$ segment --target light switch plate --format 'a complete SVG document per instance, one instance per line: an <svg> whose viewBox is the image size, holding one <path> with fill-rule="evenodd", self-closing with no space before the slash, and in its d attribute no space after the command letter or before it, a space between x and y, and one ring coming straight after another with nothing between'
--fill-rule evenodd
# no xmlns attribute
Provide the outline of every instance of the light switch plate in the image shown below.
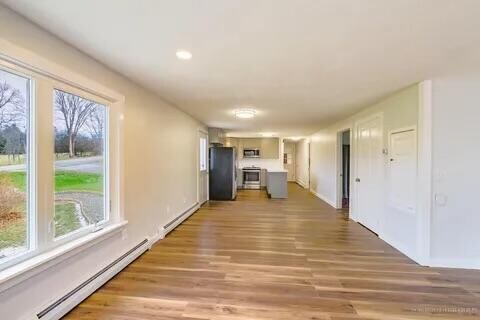
<svg viewBox="0 0 480 320"><path fill-rule="evenodd" d="M448 197L444 194L438 193L440 194L435 194L435 202L437 206L442 206L440 207L446 206L448 198Z"/></svg>

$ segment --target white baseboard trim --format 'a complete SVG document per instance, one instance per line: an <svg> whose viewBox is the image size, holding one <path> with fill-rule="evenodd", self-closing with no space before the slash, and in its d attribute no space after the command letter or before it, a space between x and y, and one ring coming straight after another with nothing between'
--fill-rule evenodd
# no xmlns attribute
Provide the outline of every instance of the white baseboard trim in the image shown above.
<svg viewBox="0 0 480 320"><path fill-rule="evenodd" d="M131 252L127 256L90 282L67 299L63 301L53 309L43 316L41 319L52 320L60 319L62 317L84 300L131 263L146 251L150 249L156 242L162 239L195 212L199 209L200 205L197 203L179 215L164 227L159 230L155 235L148 237L146 242ZM43 306L42 310L49 306ZM31 318L36 319L36 315Z"/></svg>
<svg viewBox="0 0 480 320"><path fill-rule="evenodd" d="M336 209L336 203L333 201L332 201L326 197L318 193L311 189L310 190L311 194L312 193L320 199L325 202L331 206Z"/></svg>
<svg viewBox="0 0 480 320"><path fill-rule="evenodd" d="M200 208L200 204L198 202L194 204L188 209L182 213L181 213L175 218L164 226L160 228L158 236L154 242L152 242L152 244L161 239L165 238L166 235L173 230L184 221L187 219L195 212Z"/></svg>
<svg viewBox="0 0 480 320"><path fill-rule="evenodd" d="M306 183L300 180L296 180L296 183L300 185L302 187L306 189L307 189L307 187Z"/></svg>
<svg viewBox="0 0 480 320"><path fill-rule="evenodd" d="M145 243L138 247L117 263L112 266L107 270L83 287L74 293L74 294L63 301L40 318L38 319L53 320L59 319L62 317L79 304L117 274L131 263L147 250L149 246L149 241L146 241ZM37 319L37 315L32 315L31 319Z"/></svg>
<svg viewBox="0 0 480 320"><path fill-rule="evenodd" d="M417 264L425 266L425 265L417 255L404 245L396 240L393 239L386 235L383 235L379 234L379 238L402 253L417 263Z"/></svg>
<svg viewBox="0 0 480 320"><path fill-rule="evenodd" d="M451 268L468 269L480 270L480 260L476 259L448 259L434 258L430 258L429 261L428 266L433 267Z"/></svg>

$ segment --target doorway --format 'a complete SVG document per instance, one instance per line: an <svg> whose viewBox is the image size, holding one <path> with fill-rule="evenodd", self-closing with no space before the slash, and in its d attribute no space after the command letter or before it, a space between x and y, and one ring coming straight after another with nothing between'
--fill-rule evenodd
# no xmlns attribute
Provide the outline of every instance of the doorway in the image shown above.
<svg viewBox="0 0 480 320"><path fill-rule="evenodd" d="M357 221L376 233L380 233L383 198L383 123L383 114L378 114L363 119L356 123L355 130L356 139L355 144L355 186L354 209L353 213Z"/></svg>
<svg viewBox="0 0 480 320"><path fill-rule="evenodd" d="M337 162L338 174L338 183L339 181L337 192L337 208L345 209L349 209L350 205L350 185L351 151L350 153L351 145L351 131L352 130L348 129L343 131L338 132L337 137L338 163Z"/></svg>
<svg viewBox="0 0 480 320"><path fill-rule="evenodd" d="M296 147L294 142L286 141L284 143L284 155L283 159L284 169L288 171L287 176L287 180L291 182L296 180L295 169L295 157L296 159L295 151Z"/></svg>
<svg viewBox="0 0 480 320"><path fill-rule="evenodd" d="M209 179L208 174L208 133L201 131L199 131L198 156L198 194L197 196L200 206L208 200L208 183Z"/></svg>

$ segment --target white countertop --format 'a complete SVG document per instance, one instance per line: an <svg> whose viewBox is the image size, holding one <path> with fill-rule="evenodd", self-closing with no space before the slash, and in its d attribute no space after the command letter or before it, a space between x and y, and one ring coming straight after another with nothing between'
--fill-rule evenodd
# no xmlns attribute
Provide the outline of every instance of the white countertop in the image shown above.
<svg viewBox="0 0 480 320"><path fill-rule="evenodd" d="M247 166L243 167L239 167L237 168L241 170L246 169L257 169L266 170L267 172L278 173L287 173L288 171L289 170L281 169L274 169L262 168L256 167L254 168Z"/></svg>

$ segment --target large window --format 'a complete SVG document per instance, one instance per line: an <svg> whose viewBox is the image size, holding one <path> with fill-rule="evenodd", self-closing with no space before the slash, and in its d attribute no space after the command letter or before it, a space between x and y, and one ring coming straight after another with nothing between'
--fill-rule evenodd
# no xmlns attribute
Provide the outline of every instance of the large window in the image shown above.
<svg viewBox="0 0 480 320"><path fill-rule="evenodd" d="M34 246L33 225L34 221L29 199L31 183L29 177L30 115L30 101L31 95L30 90L31 80L13 73L0 70L0 263L10 258L29 251Z"/></svg>
<svg viewBox="0 0 480 320"><path fill-rule="evenodd" d="M26 259L103 228L107 223L118 220L110 218L110 192L118 192L118 184L110 185L109 171L118 169L109 166L109 101L72 85L0 60L0 271ZM117 145L113 144L113 150L117 150ZM114 204L114 208L119 208L119 204Z"/></svg>
<svg viewBox="0 0 480 320"><path fill-rule="evenodd" d="M104 156L105 146L105 132L106 106L73 94L58 90L54 90L54 98L55 170L54 174L55 188L55 202L54 211L55 237L60 237L88 226L97 224L105 220L105 160Z"/></svg>

